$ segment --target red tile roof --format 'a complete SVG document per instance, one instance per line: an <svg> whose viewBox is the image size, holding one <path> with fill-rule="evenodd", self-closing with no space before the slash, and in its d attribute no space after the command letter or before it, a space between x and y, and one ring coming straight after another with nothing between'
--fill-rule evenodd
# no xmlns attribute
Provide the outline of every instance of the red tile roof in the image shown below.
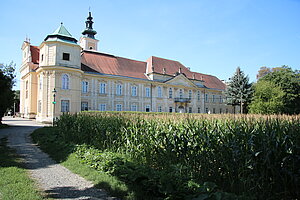
<svg viewBox="0 0 300 200"><path fill-rule="evenodd" d="M144 79L148 79L145 75L146 66L146 62L138 61L115 56L91 51L83 51L81 59L82 64L86 65L87 66L91 69L100 73L124 76Z"/></svg>
<svg viewBox="0 0 300 200"><path fill-rule="evenodd" d="M30 49L32 61L34 64L38 64L39 62L39 48L36 46L31 46L30 44Z"/></svg>
<svg viewBox="0 0 300 200"><path fill-rule="evenodd" d="M204 85L208 88L212 88L224 90L225 88L225 84L216 77L214 76L190 71L190 70L179 62L177 61L151 56L147 61L147 73L151 73L152 72L162 74L174 75L175 74L180 70L182 71L180 72L185 74L187 78L192 79L200 80L204 81Z"/></svg>
<svg viewBox="0 0 300 200"><path fill-rule="evenodd" d="M202 81L204 85L209 88L224 90L226 85L216 77L214 76L204 74L191 71L179 62L177 61L160 58L152 56L145 62L133 60L115 56L92 51L83 51L81 59L82 65L82 71L88 71L97 72L105 74L117 75L138 78L144 79L148 79L145 73L154 73L165 74L173 76L181 70L181 73L185 74L186 77L190 79L194 79Z"/></svg>

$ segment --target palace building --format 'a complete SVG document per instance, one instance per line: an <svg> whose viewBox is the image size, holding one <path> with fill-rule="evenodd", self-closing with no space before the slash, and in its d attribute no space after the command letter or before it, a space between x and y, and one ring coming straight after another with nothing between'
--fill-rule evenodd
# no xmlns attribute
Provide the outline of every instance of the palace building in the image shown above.
<svg viewBox="0 0 300 200"><path fill-rule="evenodd" d="M93 19L90 11L85 28L79 41L72 36L62 24L52 33L46 36L43 42L38 46L32 46L28 40L24 41L22 46L23 56L20 71L21 75L20 94L20 114L27 118L35 118L39 121L50 122L65 112L75 113L82 111L126 111L200 113L233 113L233 107L225 104L223 95L226 85L215 76L194 72L177 61L151 56L145 61L139 61L102 53L98 49L98 40L94 37L97 33L93 28Z"/></svg>

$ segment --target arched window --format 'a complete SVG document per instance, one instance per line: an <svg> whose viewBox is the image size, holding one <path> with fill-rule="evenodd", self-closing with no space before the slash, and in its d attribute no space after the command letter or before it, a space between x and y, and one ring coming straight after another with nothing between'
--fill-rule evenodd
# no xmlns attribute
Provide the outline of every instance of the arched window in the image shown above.
<svg viewBox="0 0 300 200"><path fill-rule="evenodd" d="M69 89L69 75L65 74L62 76L62 89Z"/></svg>

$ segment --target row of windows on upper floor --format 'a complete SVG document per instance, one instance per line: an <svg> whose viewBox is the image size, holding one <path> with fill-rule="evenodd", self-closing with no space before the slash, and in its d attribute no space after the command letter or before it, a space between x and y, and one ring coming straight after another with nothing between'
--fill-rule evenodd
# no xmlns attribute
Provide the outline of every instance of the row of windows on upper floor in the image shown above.
<svg viewBox="0 0 300 200"><path fill-rule="evenodd" d="M62 89L68 90L69 89L70 81L69 75L63 73L62 78ZM106 94L108 93L107 88L108 87L107 83L103 82L99 84L99 93L102 94ZM211 95L211 102L216 102L223 103L223 99L222 95ZM82 93L87 93L89 89L89 82L87 81L82 81L82 90L81 88ZM123 95L123 85L121 84L117 84L116 87L116 92L115 94L119 96ZM131 96L135 97L138 96L138 87L134 85L132 86L131 87ZM163 98L163 90L161 86L157 86L157 97L159 98ZM146 86L145 91L145 97L151 97L151 88ZM174 89L169 87L168 92L168 98L174 98ZM180 99L184 98L184 91L183 89L179 89L179 91L177 95ZM197 90L196 96L197 100L201 102L201 92ZM188 90L188 97L190 100L193 99L193 94L192 90ZM209 102L210 98L209 94L205 94L204 99L205 102ZM42 80L40 77L40 90L42 87Z"/></svg>
<svg viewBox="0 0 300 200"><path fill-rule="evenodd" d="M107 94L107 83L100 83L99 86L99 93L102 94ZM220 95L212 95L212 102L217 102L218 100L221 104L223 101L223 97ZM82 81L82 93L87 93L88 91L88 83L90 83L86 81ZM116 89L116 95L122 95L123 90L122 87L123 87L122 84L117 84ZM131 86L131 96L138 96L138 87L136 86ZM157 86L157 97L159 98L163 98L163 93L162 88L161 86ZM145 96L147 97L151 97L151 91L150 87L146 87L145 90ZM173 98L173 88L169 88L168 91L168 98ZM179 98L184 98L184 91L183 89L179 89ZM188 93L188 98L191 99L193 98L193 94L192 90L189 90ZM197 100L200 101L201 99L201 92L199 91L197 91ZM205 94L205 101L208 102L209 100L209 95L207 94Z"/></svg>

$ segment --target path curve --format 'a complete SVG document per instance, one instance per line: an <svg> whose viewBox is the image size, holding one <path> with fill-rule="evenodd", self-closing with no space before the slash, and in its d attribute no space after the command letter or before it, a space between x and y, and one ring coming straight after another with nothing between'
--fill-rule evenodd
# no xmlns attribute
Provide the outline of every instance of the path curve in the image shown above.
<svg viewBox="0 0 300 200"><path fill-rule="evenodd" d="M32 143L30 135L34 130L44 126L32 120L17 118L3 117L2 123L7 124L12 127L0 129L0 138L7 137L9 146L16 149L17 153L24 158L25 165L28 169L31 176L36 181L38 185L50 198L59 199L97 199L114 199L108 197L106 193L102 190L94 188L92 183L88 181L64 167L56 163L45 153L40 150L37 146Z"/></svg>

